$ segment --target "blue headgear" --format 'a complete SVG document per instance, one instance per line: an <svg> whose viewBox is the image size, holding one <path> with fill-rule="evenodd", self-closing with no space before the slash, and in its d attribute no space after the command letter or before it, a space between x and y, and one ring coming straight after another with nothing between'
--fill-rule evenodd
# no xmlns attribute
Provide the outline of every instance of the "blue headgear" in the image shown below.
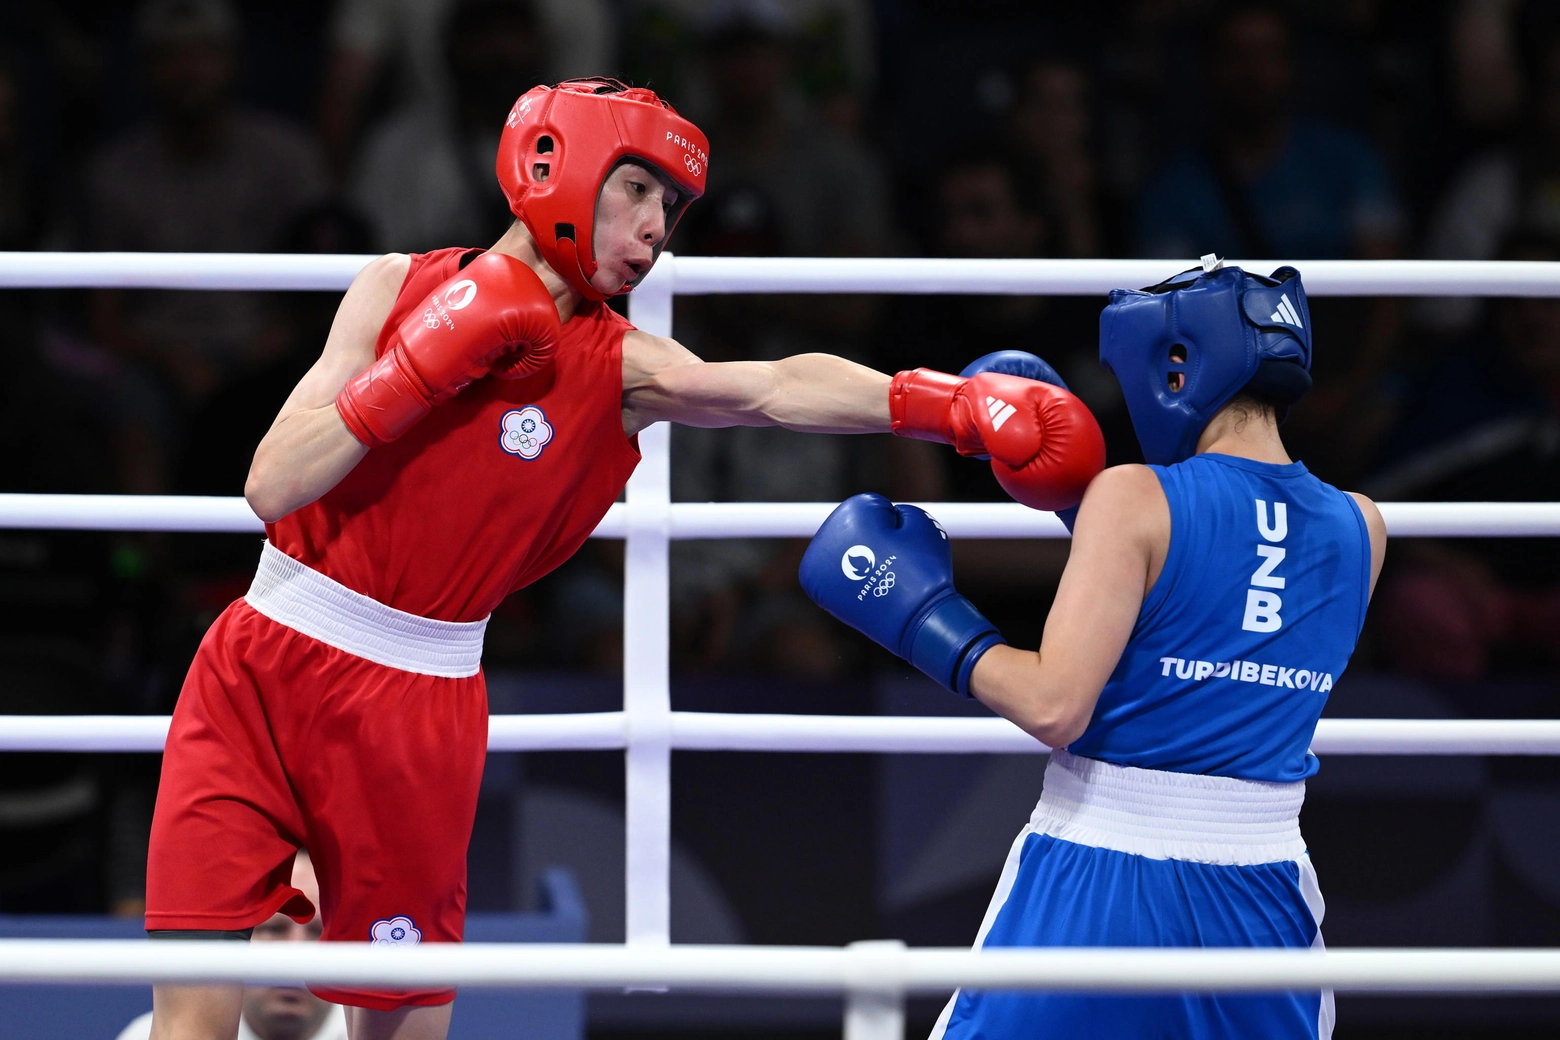
<svg viewBox="0 0 1560 1040"><path fill-rule="evenodd" d="M1100 360L1119 380L1146 462L1166 465L1192 457L1202 431L1222 406L1242 391L1265 395L1283 407L1294 403L1310 389L1311 339L1310 316L1298 270L1282 266L1268 278L1246 274L1239 267L1219 267L1186 271L1144 291L1114 289L1100 319ZM1171 375L1181 374L1179 389L1172 389Z"/></svg>

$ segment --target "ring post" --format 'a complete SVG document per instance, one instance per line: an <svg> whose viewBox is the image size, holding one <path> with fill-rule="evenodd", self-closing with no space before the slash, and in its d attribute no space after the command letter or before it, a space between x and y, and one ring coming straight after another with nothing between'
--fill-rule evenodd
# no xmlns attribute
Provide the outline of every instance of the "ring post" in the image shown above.
<svg viewBox="0 0 1560 1040"><path fill-rule="evenodd" d="M847 947L847 985L843 1040L904 1040L905 1021L904 998L904 967L905 943L896 940L855 942Z"/></svg>
<svg viewBox="0 0 1560 1040"><path fill-rule="evenodd" d="M625 941L630 944L669 944L670 850L670 713L668 649L669 633L670 427L662 421L639 433L641 461L627 485L624 597L624 704L626 727ZM629 298L630 319L641 331L660 336L671 335L673 256L667 253Z"/></svg>

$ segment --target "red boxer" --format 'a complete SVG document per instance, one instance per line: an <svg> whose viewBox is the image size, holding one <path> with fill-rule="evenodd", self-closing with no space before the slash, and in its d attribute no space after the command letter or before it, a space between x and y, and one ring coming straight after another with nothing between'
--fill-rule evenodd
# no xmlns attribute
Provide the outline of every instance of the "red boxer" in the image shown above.
<svg viewBox="0 0 1560 1040"><path fill-rule="evenodd" d="M831 355L808 354L772 362L704 363L674 341L641 333L602 303L646 276L683 209L704 190L709 148L702 134L654 94L603 79L535 88L514 104L501 139L496 170L517 221L493 247L382 257L365 267L344 297L320 359L297 386L255 454L245 492L269 537L252 590L216 621L191 667L171 727L152 835L146 926L155 933L237 938L279 909L304 920L313 910L284 870L294 848L307 847L319 873L325 939L400 944L461 939L465 904L465 860L486 746L486 704L479 654L486 618L505 596L553 570L580 547L622 491L638 459L636 432L659 420L702 426L771 425L821 433L888 432L890 377ZM443 1038L451 990L317 989L348 1005L354 1037ZM240 987L156 986L153 1036L232 1038L238 1026Z"/></svg>

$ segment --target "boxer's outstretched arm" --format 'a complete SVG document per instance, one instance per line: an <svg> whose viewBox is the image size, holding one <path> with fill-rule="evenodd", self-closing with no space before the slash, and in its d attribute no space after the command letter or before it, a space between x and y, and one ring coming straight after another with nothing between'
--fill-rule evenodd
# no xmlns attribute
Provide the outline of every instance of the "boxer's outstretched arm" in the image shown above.
<svg viewBox="0 0 1560 1040"><path fill-rule="evenodd" d="M343 479L369 451L345 426L334 401L348 380L374 363L376 338L389 314L410 266L406 254L389 254L370 263L357 276L341 302L320 358L301 379L258 447L245 484L245 496L257 516L270 523L319 498Z"/></svg>
<svg viewBox="0 0 1560 1040"><path fill-rule="evenodd" d="M820 433L874 433L890 431L889 376L864 366L827 354L803 354L771 362L705 363L673 340L633 331L625 335L623 370L623 423L630 435L657 421L666 420L699 427L757 426L776 425L797 431Z"/></svg>
<svg viewBox="0 0 1560 1040"><path fill-rule="evenodd" d="M1086 730L1099 696L1126 647L1146 593L1160 572L1169 545L1170 519L1168 503L1154 473L1146 466L1120 466L1102 472L1089 486L1078 515L1068 561L1037 652L1001 645L992 648L975 664L970 689L980 701L1051 747L1064 747Z"/></svg>

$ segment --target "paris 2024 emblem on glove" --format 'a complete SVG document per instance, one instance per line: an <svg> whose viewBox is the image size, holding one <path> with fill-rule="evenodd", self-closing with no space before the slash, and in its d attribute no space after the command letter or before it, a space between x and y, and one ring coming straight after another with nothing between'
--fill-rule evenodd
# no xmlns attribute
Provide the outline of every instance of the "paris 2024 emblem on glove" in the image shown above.
<svg viewBox="0 0 1560 1040"><path fill-rule="evenodd" d="M829 613L905 659L953 691L966 695L975 661L992 646L1002 641L994 626L952 587L952 550L946 533L932 516L916 506L894 504L882 495L860 494L844 501L823 523L804 556L799 571L800 582L809 597Z"/></svg>

